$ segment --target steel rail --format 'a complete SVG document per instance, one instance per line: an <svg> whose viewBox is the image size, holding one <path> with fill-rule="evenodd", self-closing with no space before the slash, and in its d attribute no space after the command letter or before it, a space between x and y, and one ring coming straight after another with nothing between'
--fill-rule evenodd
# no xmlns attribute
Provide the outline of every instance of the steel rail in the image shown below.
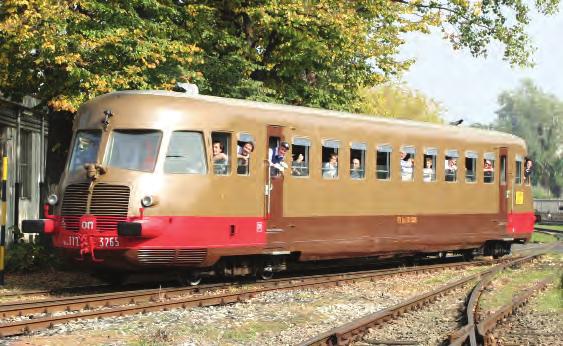
<svg viewBox="0 0 563 346"><path fill-rule="evenodd" d="M235 287L240 288L248 284L234 283L211 284L194 287L177 287L114 292L69 297L53 298L46 300L37 300L25 302L11 302L0 305L0 318L6 318L34 314L45 314L66 311L73 311L122 304L131 304L163 298L170 299L187 294L202 293ZM368 278L428 271L439 269L457 268L472 265L482 265L491 264L489 260L479 262L466 262L432 265L409 268L376 270L313 276L295 277L250 283L261 285L284 285L288 282L320 280L327 280L334 278L341 280L358 280Z"/></svg>
<svg viewBox="0 0 563 346"><path fill-rule="evenodd" d="M545 289L549 283L553 281L553 278L548 278L539 282L532 287L528 288L512 299L510 303L506 304L477 324L476 329L479 336L484 340L484 344L487 345L487 336L496 326L501 320L511 315L520 307L527 303L528 300L538 291Z"/></svg>
<svg viewBox="0 0 563 346"><path fill-rule="evenodd" d="M340 285L346 282L352 282L375 279L388 276L461 268L467 266L491 263L491 261L484 261L480 263L471 262L453 263L442 265L434 265L403 269L370 271L351 274L321 275L310 277L293 278L272 280L259 283L264 288L246 290L238 293L226 293L210 296L187 297L171 299L172 295L170 291L162 290L158 293L152 292L141 299L139 294L134 298L114 295L103 299L97 299L89 300L78 297L72 297L58 305L57 311L65 311L88 310L98 307L105 307L101 310L65 314L60 316L50 316L0 324L0 336L16 335L31 331L82 318L90 318L112 316L120 316L142 312L165 310L173 308L185 308L199 306L221 305L241 301L260 293L278 290L290 290L303 288L326 287ZM23 311L32 311L51 314L56 310L54 305L40 307L36 306L30 307L23 307L20 312L16 309L5 308L1 313L12 316L26 315ZM198 289L202 287L195 288L176 288L171 290L185 291ZM119 304L136 304L135 306L123 307L114 307Z"/></svg>
<svg viewBox="0 0 563 346"><path fill-rule="evenodd" d="M401 315L406 312L416 309L436 300L449 291L463 286L469 282L480 278L486 275L500 267L514 266L531 260L541 254L536 254L503 263L479 273L473 274L445 285L437 289L412 298L388 308L365 316L330 330L315 337L307 340L300 344L300 346L319 345L346 345L361 338L370 328L384 323Z"/></svg>

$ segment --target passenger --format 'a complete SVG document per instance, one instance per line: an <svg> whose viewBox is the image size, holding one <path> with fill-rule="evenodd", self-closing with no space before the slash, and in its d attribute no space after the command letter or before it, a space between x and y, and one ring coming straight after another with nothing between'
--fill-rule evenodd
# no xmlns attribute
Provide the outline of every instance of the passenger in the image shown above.
<svg viewBox="0 0 563 346"><path fill-rule="evenodd" d="M361 163L359 159L358 158L354 158L353 160L352 158L352 163L351 167L350 174L351 179L362 179L364 175L364 173L362 169L361 168Z"/></svg>
<svg viewBox="0 0 563 346"><path fill-rule="evenodd" d="M306 169L306 161L305 163L303 154L298 154L297 158L292 162L292 175L297 176L306 176L308 175Z"/></svg>
<svg viewBox="0 0 563 346"><path fill-rule="evenodd" d="M491 160L485 159L484 162L484 181L485 183L489 183L493 182L494 170Z"/></svg>
<svg viewBox="0 0 563 346"><path fill-rule="evenodd" d="M451 182L456 181L457 165L457 160L454 158L448 158L445 163L446 181L450 181Z"/></svg>
<svg viewBox="0 0 563 346"><path fill-rule="evenodd" d="M214 169L214 173L217 175L224 175L228 173L227 168L228 156L224 152L224 146L222 142L218 141L214 141L212 145L213 154L212 158Z"/></svg>
<svg viewBox="0 0 563 346"><path fill-rule="evenodd" d="M402 181L412 181L413 175L413 170L414 166L413 161L409 153L408 156L406 152L401 150L400 152L400 156L401 160L400 159L401 171L401 177Z"/></svg>
<svg viewBox="0 0 563 346"><path fill-rule="evenodd" d="M433 159L429 157L425 159L425 168L423 168L423 181L425 182L429 182L433 181L433 177L434 171L432 165L433 167Z"/></svg>
<svg viewBox="0 0 563 346"><path fill-rule="evenodd" d="M532 160L527 158L525 162L524 178L524 182L528 184L531 184L531 178L533 171L533 162Z"/></svg>
<svg viewBox="0 0 563 346"><path fill-rule="evenodd" d="M250 154L254 151L254 143L250 141L245 143L242 147L238 145L237 152L237 174L245 175L249 173L248 169L249 165Z"/></svg>
<svg viewBox="0 0 563 346"><path fill-rule="evenodd" d="M337 154L333 153L329 155L329 161L324 163L322 168L323 174L323 178L331 178L329 179L337 178L338 174L338 159Z"/></svg>
<svg viewBox="0 0 563 346"><path fill-rule="evenodd" d="M284 162L285 156L290 147L288 143L282 140L279 147L272 149L271 147L269 150L268 155L270 167L270 176L277 176L284 172L285 168L289 166Z"/></svg>

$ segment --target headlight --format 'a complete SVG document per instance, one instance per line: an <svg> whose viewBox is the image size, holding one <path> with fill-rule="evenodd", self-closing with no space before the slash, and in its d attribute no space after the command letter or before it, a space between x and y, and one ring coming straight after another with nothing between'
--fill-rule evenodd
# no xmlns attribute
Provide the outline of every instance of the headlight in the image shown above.
<svg viewBox="0 0 563 346"><path fill-rule="evenodd" d="M144 196L141 200L141 203L143 207L149 207L158 204L158 199L156 196L150 195L146 195L148 196Z"/></svg>
<svg viewBox="0 0 563 346"><path fill-rule="evenodd" d="M58 201L58 198L56 194L50 194L47 199L47 203L52 206L56 205Z"/></svg>

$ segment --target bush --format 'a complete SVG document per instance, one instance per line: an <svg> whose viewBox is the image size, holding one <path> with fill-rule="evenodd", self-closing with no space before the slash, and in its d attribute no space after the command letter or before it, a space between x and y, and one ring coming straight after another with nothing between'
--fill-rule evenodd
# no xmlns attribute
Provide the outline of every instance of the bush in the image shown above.
<svg viewBox="0 0 563 346"><path fill-rule="evenodd" d="M58 266L60 261L55 255L52 247L48 245L49 243L45 237L46 236L39 236L30 242L26 242L19 237L20 233L18 230L14 230L15 243L8 249L6 249L6 255L5 270L8 272L30 272Z"/></svg>

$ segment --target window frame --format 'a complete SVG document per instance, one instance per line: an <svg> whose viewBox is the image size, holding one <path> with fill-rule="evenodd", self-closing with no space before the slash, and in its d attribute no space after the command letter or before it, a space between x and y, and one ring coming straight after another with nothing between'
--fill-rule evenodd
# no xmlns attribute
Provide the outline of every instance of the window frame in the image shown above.
<svg viewBox="0 0 563 346"><path fill-rule="evenodd" d="M334 139L326 139L322 141L321 152L321 175L322 179L327 180L339 180L341 171L340 153L341 141ZM332 177L326 177L324 173L330 169L324 167L325 163L323 160L323 156L325 148L328 149L332 149L334 154L336 154L337 157L336 176ZM330 163L330 154L326 162L326 163Z"/></svg>
<svg viewBox="0 0 563 346"><path fill-rule="evenodd" d="M312 142L310 138L303 136L296 136L292 138L291 147L291 176L297 178L303 179L310 178L311 174L310 170L311 162L311 154ZM295 146L299 146L305 148L304 156L304 160L303 162L307 165L304 167L296 167L294 168L306 169L306 175L298 175L294 174L294 169L293 165L294 161L293 157L295 148Z"/></svg>
<svg viewBox="0 0 563 346"><path fill-rule="evenodd" d="M391 144L386 143L384 144L380 144L376 146L375 155L375 176L376 180L383 181L391 181L392 177L392 159L393 148ZM387 170L386 171L378 169L378 156L380 153L385 154L386 158L386 166ZM380 172L387 173L387 178L379 178L378 173L382 173Z"/></svg>
<svg viewBox="0 0 563 346"><path fill-rule="evenodd" d="M478 183L477 164L479 157L478 153L477 151L467 150L465 153L464 158L465 158L464 162L465 166L465 183L471 184L475 184ZM472 163L473 169L473 175L468 174L470 173L468 166L468 160L472 160L473 164ZM474 180L469 180L470 177L474 178L472 179Z"/></svg>
<svg viewBox="0 0 563 346"><path fill-rule="evenodd" d="M519 155L515 155L515 168L514 183L517 185L522 185L523 181L523 159L524 158Z"/></svg>
<svg viewBox="0 0 563 346"><path fill-rule="evenodd" d="M458 175L459 167L457 162L459 159L459 151L456 149L446 149L444 152L444 181L448 183L457 183L459 182ZM447 172L448 170L446 166L449 159L446 158L450 157L450 159L455 159L456 161L456 169L454 170L455 174L453 174L454 180L449 181L447 178L449 176Z"/></svg>
<svg viewBox="0 0 563 346"><path fill-rule="evenodd" d="M485 152L483 155L483 183L486 184L493 184L495 183L496 169L496 154L493 152ZM491 181L487 182L485 179L487 178L485 174L485 162L486 160L491 161L492 170Z"/></svg>
<svg viewBox="0 0 563 346"><path fill-rule="evenodd" d="M251 173L253 153L255 152L256 146L256 141L253 135L248 132L242 131L237 133L236 140L237 138L236 146L235 155L237 155L236 176L248 177L252 175ZM239 165L238 154L239 142L246 142L244 143L252 142L253 146L252 154L249 155L248 164L246 170L246 174L239 173L239 167L244 167L244 165Z"/></svg>
<svg viewBox="0 0 563 346"><path fill-rule="evenodd" d="M168 146L165 152L162 166L162 170L164 174L177 175L183 175L204 176L208 175L210 170L208 165L207 156L207 148L205 140L205 135L204 131L200 130L194 130L190 129L188 130L174 130L170 132L170 138L169 136ZM203 154L202 158L203 158L202 162L204 167L204 173L176 172L166 172L166 161L174 133L182 132L197 133L201 135Z"/></svg>
<svg viewBox="0 0 563 346"><path fill-rule="evenodd" d="M350 180L359 181L366 179L366 161L368 144L364 142L351 142L349 150L350 156L350 161L349 176ZM351 173L352 175L352 160L355 158L352 151L360 151L360 167L361 177L357 178L352 178Z"/></svg>
<svg viewBox="0 0 563 346"><path fill-rule="evenodd" d="M224 177L232 175L232 167L231 163L233 162L232 158L233 156L231 151L233 146L232 141L233 133L229 131L213 130L210 133L211 146L210 157L210 166L212 169L207 170L210 172L212 171L213 175L216 176ZM224 139L226 139L227 143L223 143L223 148L224 146L223 152L227 157L226 170L227 168L226 174L217 174L215 168L216 165L213 160L213 142L221 140L214 140L214 135L219 135L224 136Z"/></svg>
<svg viewBox="0 0 563 346"><path fill-rule="evenodd" d="M412 164L411 171L412 169L411 175L411 179L409 180L403 180L401 161L403 161L404 160L400 159L399 164L399 169L401 176L401 182L414 182L415 180L415 171L416 163L415 165L416 153L416 146L414 145L401 145L399 149L399 153L404 152L407 154L412 156L411 159Z"/></svg>
<svg viewBox="0 0 563 346"><path fill-rule="evenodd" d="M103 159L103 163L106 167L110 167L132 171L137 172L149 173L153 173L157 170L160 153L164 137L163 129L137 128L116 128L112 129L107 142ZM110 161L112 153L112 149L115 138L115 133L124 132L141 132L144 131L150 131L155 132L160 134L160 138L157 146L155 149L155 153L156 157L153 164L152 169L148 170L143 170L126 168L115 166L110 165ZM103 132L102 135L103 138ZM101 141L100 144L101 147Z"/></svg>

